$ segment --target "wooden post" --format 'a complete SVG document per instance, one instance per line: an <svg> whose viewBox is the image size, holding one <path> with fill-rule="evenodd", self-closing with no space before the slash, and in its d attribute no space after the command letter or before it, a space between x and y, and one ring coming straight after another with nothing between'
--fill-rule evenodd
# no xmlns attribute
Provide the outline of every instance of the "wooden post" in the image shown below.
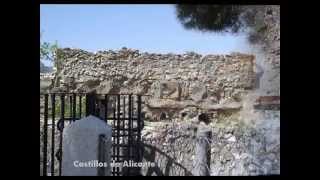
<svg viewBox="0 0 320 180"><path fill-rule="evenodd" d="M192 174L196 176L209 176L210 174L210 166L211 146L211 140L212 134L211 130L208 126L202 125L201 124L198 126L196 143L195 154L195 158L193 164L193 169Z"/></svg>

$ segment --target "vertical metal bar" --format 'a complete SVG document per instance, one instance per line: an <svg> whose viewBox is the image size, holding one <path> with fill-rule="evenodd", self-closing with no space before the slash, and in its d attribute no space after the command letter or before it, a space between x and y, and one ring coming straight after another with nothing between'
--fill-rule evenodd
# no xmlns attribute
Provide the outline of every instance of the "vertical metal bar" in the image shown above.
<svg viewBox="0 0 320 180"><path fill-rule="evenodd" d="M73 109L72 108L73 111L73 121L75 121L76 117L76 95L74 92L73 97L73 107L72 105Z"/></svg>
<svg viewBox="0 0 320 180"><path fill-rule="evenodd" d="M56 109L55 104L55 94L52 94L51 97L52 101L51 99L52 107L51 106L52 110L52 129L51 146L51 176L54 176L54 172L55 158L54 154L55 148L55 107Z"/></svg>
<svg viewBox="0 0 320 180"><path fill-rule="evenodd" d="M135 96L132 96L131 103L131 119L132 117L131 123L132 133L133 131L134 126L133 122L135 121L133 121L134 117L134 112L135 108L134 107L134 103L133 103L135 98L133 97Z"/></svg>
<svg viewBox="0 0 320 180"><path fill-rule="evenodd" d="M126 123L126 115L125 111L126 113L125 108L126 108L125 104L126 96L124 95L122 95L122 101L123 99L122 104L122 125L123 141L124 145L126 143L127 145L128 141L128 136L126 136L126 129L125 131ZM125 160L125 148L124 146L122 147L123 151L122 149L123 153L122 153L123 155L123 160ZM125 168L127 169L130 167ZM124 171L124 169L121 170ZM124 173L121 174L124 175Z"/></svg>
<svg viewBox="0 0 320 180"><path fill-rule="evenodd" d="M104 106L105 110L105 122L108 123L108 106L109 98L107 94L105 96Z"/></svg>
<svg viewBox="0 0 320 180"><path fill-rule="evenodd" d="M125 139L126 132L125 129L125 97L123 94L122 98L123 96L122 101L122 132L123 138L122 136L123 139L124 144L125 142L126 137Z"/></svg>
<svg viewBox="0 0 320 180"><path fill-rule="evenodd" d="M44 125L43 130L44 128L43 141L44 144L43 145L43 176L47 176L47 135L48 131L47 133L48 119L48 94L45 94L44 111Z"/></svg>
<svg viewBox="0 0 320 180"><path fill-rule="evenodd" d="M103 134L102 133L99 137L99 149L98 154L99 162L105 163L106 162L105 155L105 135ZM98 172L98 176L105 176L105 167L103 166L101 167L99 167Z"/></svg>
<svg viewBox="0 0 320 180"><path fill-rule="evenodd" d="M125 110L125 96L124 95L122 96L123 98L122 104L123 102L122 107L122 127L123 137L123 141L124 143L126 138L125 137L126 134L125 125L126 120L125 122L126 119L124 118L126 117Z"/></svg>
<svg viewBox="0 0 320 180"><path fill-rule="evenodd" d="M120 126L121 128L120 123L120 95L117 95L117 143L118 141L117 148L117 154L118 154L117 158L119 159L116 160L120 161L120 157L119 157L120 155ZM120 169L118 166L117 169L118 175L120 175Z"/></svg>
<svg viewBox="0 0 320 180"><path fill-rule="evenodd" d="M72 102L72 96L70 93L69 100L69 116L70 120L72 116L72 107L73 109ZM71 121L68 122L71 123Z"/></svg>
<svg viewBox="0 0 320 180"><path fill-rule="evenodd" d="M136 126L136 122L135 124L133 123L138 121L137 120L134 115L135 115L135 97L136 96L132 95L131 104L131 133L132 131L131 138L131 148L130 146L131 150L131 160L136 161L138 160L136 159L137 153L136 149L137 145L137 141L136 143L137 140L136 135L137 137L137 133L135 132L137 128L134 126ZM133 171L132 173L134 173Z"/></svg>
<svg viewBox="0 0 320 180"><path fill-rule="evenodd" d="M96 108L96 116L100 118L101 118L100 111L101 113L101 100L97 99L94 99L97 101L95 102Z"/></svg>
<svg viewBox="0 0 320 180"><path fill-rule="evenodd" d="M126 114L126 109L125 111L126 108L125 104L126 98L126 97L127 96L123 95L123 117L125 120Z"/></svg>
<svg viewBox="0 0 320 180"><path fill-rule="evenodd" d="M89 116L89 110L90 112L89 108L90 100L90 95L88 94L86 94L86 116Z"/></svg>
<svg viewBox="0 0 320 180"><path fill-rule="evenodd" d="M90 94L91 98L90 96L91 102L91 113L92 115L96 115L96 106L95 102L96 104L95 99L93 94Z"/></svg>
<svg viewBox="0 0 320 180"><path fill-rule="evenodd" d="M93 115L95 115L95 109L94 94L92 93L88 94L86 96L86 116Z"/></svg>
<svg viewBox="0 0 320 180"><path fill-rule="evenodd" d="M80 93L79 98L79 119L81 119L82 115L82 96Z"/></svg>
<svg viewBox="0 0 320 180"><path fill-rule="evenodd" d="M113 151L114 159L112 160L116 161L117 159L118 154L116 154L116 147L117 143L116 132L117 131L116 128L116 108L115 110L116 106L116 101L115 103L116 99L115 98L111 99L113 100L112 105L113 103L113 131L114 135L113 140ZM117 168L113 167L113 175L116 175L116 169Z"/></svg>
<svg viewBox="0 0 320 180"><path fill-rule="evenodd" d="M121 150L122 154L121 153L122 157L122 161L126 160L125 155L126 155L125 152L125 148L126 150L125 144L129 143L128 142L127 140L128 136L126 136L126 132L125 125L126 121L125 116L126 116L125 111L125 95L121 95L122 97L122 142L123 146L122 147L122 152ZM123 166L121 171L122 175L124 175L127 173L123 172L130 167L123 168Z"/></svg>
<svg viewBox="0 0 320 180"><path fill-rule="evenodd" d="M137 130L138 128L137 137L137 145L138 149L137 147L138 153L137 152L138 157L137 155L137 160L140 161L141 155L140 157L141 153L141 149L140 145L141 141L140 143L141 139L141 127L142 123L141 118L141 95L138 95L137 104L137 127L138 125Z"/></svg>
<svg viewBox="0 0 320 180"><path fill-rule="evenodd" d="M60 151L59 166L59 176L61 176L62 172L62 147L63 135L64 121L64 117L65 111L64 113L65 107L64 108L65 104L65 97L63 93L60 97L61 99L61 112L60 110L61 114L60 117L62 122L61 126L60 137L60 142L59 147Z"/></svg>
<svg viewBox="0 0 320 180"><path fill-rule="evenodd" d="M130 94L128 98L128 127L129 125L128 130L128 151L127 149L128 162L130 159L131 153L132 133L131 135L132 125L132 95ZM128 168L127 170L128 176L130 173L130 168Z"/></svg>
<svg viewBox="0 0 320 180"><path fill-rule="evenodd" d="M114 123L114 127L116 127L116 99L115 98L111 99L113 100L113 117Z"/></svg>

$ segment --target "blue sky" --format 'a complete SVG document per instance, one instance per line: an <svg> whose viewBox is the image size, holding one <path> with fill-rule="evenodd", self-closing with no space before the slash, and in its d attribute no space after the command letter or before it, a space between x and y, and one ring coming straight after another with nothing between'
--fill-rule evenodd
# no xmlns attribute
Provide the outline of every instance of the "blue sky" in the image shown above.
<svg viewBox="0 0 320 180"><path fill-rule="evenodd" d="M201 54L225 54L236 51L244 52L248 48L244 35L217 34L215 33L202 33L198 31L184 29L176 17L175 13L175 9L173 5L40 5L40 31L43 32L42 41L53 42L57 41L60 47L79 48L93 52L100 50L111 49L116 50L122 47L137 49L154 53L182 53L188 51L194 51Z"/></svg>

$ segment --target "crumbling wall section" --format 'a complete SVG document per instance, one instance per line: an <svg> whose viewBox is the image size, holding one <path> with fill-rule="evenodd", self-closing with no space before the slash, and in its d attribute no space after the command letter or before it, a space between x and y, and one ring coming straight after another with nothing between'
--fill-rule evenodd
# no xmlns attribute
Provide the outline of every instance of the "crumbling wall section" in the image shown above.
<svg viewBox="0 0 320 180"><path fill-rule="evenodd" d="M150 120L160 120L161 109L174 109L174 113L166 114L165 119L175 118L180 116L179 112L188 107L195 107L207 111L232 107L241 108L239 103L243 94L254 87L255 76L254 67L254 56L245 54L235 53L228 55L210 55L204 56L191 52L183 54L159 54L141 53L137 50L128 49L124 48L118 51L100 51L96 53L92 53L77 49L66 49L58 49L59 62L63 61L59 70L56 74L53 91L76 92L90 92L94 91L99 94L114 93L127 93L140 94L144 95L146 117Z"/></svg>

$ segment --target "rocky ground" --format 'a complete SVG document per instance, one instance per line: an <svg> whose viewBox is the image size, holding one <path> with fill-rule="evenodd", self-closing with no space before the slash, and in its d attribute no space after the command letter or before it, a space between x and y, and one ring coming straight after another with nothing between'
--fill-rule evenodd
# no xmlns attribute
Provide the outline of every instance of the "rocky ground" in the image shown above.
<svg viewBox="0 0 320 180"><path fill-rule="evenodd" d="M263 111L264 119L254 127L240 122L238 114L227 115L219 117L216 121L210 123L209 126L212 130L211 151L211 158L210 165L211 175L255 175L280 174L280 146L279 142L280 128L279 123L280 111ZM149 154L153 153L158 163L158 169L144 169L143 172L147 175L153 174L156 175L187 175L191 172L193 168L192 164L194 159L195 137L196 132L199 122L188 121L167 122L146 123L143 133L143 139L147 146L146 161L153 160ZM172 164L173 171L166 172L169 160ZM149 145L155 147L153 150Z"/></svg>

